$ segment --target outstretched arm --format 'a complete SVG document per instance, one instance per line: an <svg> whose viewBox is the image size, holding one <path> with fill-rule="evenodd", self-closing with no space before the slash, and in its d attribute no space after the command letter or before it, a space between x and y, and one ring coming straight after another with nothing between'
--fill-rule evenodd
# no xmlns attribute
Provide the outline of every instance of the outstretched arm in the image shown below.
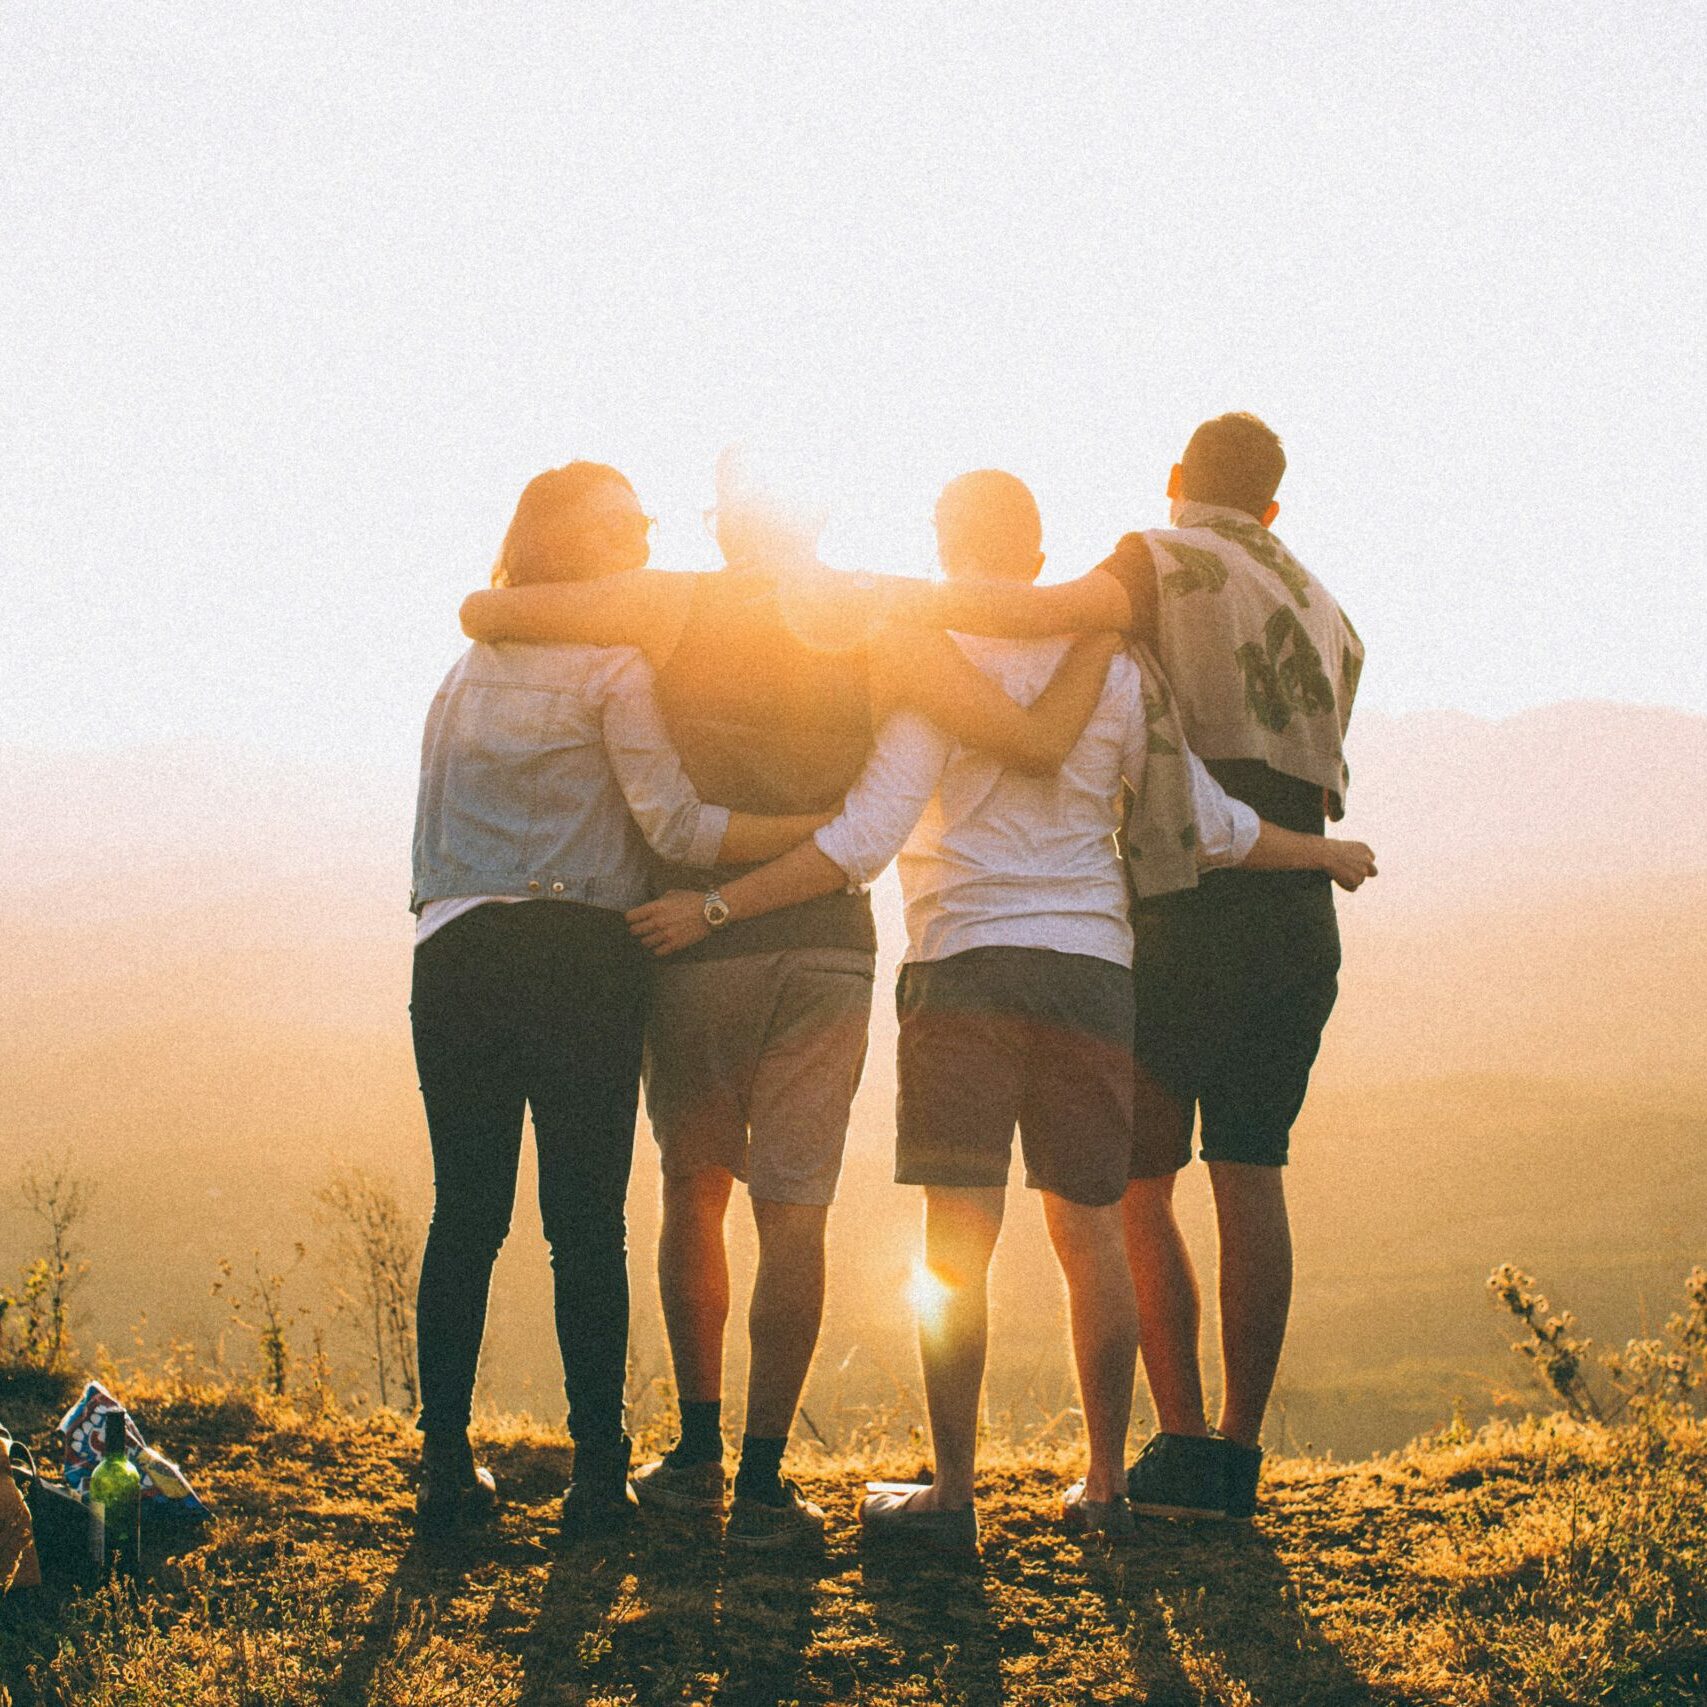
<svg viewBox="0 0 1707 1707"><path fill-rule="evenodd" d="M1132 627L1133 611L1126 589L1114 574L1100 567L1070 582L1040 586L969 580L927 583L891 578L884 583L884 595L891 613L898 621L933 628L1005 638L1038 638L1062 633L1110 630L1126 633Z"/></svg>
<svg viewBox="0 0 1707 1707"><path fill-rule="evenodd" d="M903 713L887 720L870 759L850 790L842 812L813 838L759 869L735 879L720 891L734 922L872 881L899 851L935 791L950 752L946 737L919 717ZM679 889L628 913L630 928L655 955L664 956L697 942L709 933L703 915L703 895Z"/></svg>
<svg viewBox="0 0 1707 1707"><path fill-rule="evenodd" d="M1108 632L1087 636L1074 645L1039 698L1029 707L1021 707L975 665L948 634L893 625L882 632L872 648L872 690L880 713L904 706L928 717L941 731L966 746L987 752L1012 769L1036 775L1054 775L1080 738L1099 701L1110 661L1121 644L1117 635Z"/></svg>
<svg viewBox="0 0 1707 1707"><path fill-rule="evenodd" d="M588 580L480 590L466 597L461 608L462 629L473 640L487 642L574 643L638 646L658 665L669 658L685 622L694 579L648 568Z"/></svg>

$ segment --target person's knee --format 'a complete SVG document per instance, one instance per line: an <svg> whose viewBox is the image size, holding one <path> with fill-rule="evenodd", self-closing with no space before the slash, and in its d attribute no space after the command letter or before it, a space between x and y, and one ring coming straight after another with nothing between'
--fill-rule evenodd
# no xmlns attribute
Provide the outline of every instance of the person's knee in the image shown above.
<svg viewBox="0 0 1707 1707"><path fill-rule="evenodd" d="M1174 1198L1177 1174L1170 1174L1151 1178L1136 1178L1129 1180L1120 1205L1120 1215L1127 1239L1146 1243L1158 1240L1178 1240L1179 1234Z"/></svg>
<svg viewBox="0 0 1707 1707"><path fill-rule="evenodd" d="M442 1201L435 1205L428 1233L428 1245L465 1263L494 1262L509 1231L511 1215L508 1207L484 1205L477 1200L464 1198Z"/></svg>
<svg viewBox="0 0 1707 1707"><path fill-rule="evenodd" d="M924 1258L933 1286L942 1289L945 1304L981 1309L987 1294L988 1276L1003 1220L1006 1193L1000 1188L926 1187Z"/></svg>
<svg viewBox="0 0 1707 1707"><path fill-rule="evenodd" d="M1218 1216L1224 1218L1230 1215L1285 1215L1285 1169L1278 1165L1213 1160L1208 1163L1212 1191Z"/></svg>
<svg viewBox="0 0 1707 1707"><path fill-rule="evenodd" d="M544 1220L543 1231L548 1244L554 1269L591 1267L627 1261L626 1218L621 1208L589 1203L561 1208Z"/></svg>
<svg viewBox="0 0 1707 1707"><path fill-rule="evenodd" d="M704 1169L692 1173L663 1176L661 1192L665 1220L680 1223L720 1222L726 1211L733 1184L733 1175L722 1169Z"/></svg>
<svg viewBox="0 0 1707 1707"><path fill-rule="evenodd" d="M751 1204L762 1258L822 1255L826 1237L828 1205L783 1202L754 1197Z"/></svg>
<svg viewBox="0 0 1707 1707"><path fill-rule="evenodd" d="M1086 1205L1046 1192L1044 1198L1046 1221L1059 1259L1068 1274L1081 1273L1089 1280L1103 1275L1124 1274L1127 1261L1121 1204Z"/></svg>

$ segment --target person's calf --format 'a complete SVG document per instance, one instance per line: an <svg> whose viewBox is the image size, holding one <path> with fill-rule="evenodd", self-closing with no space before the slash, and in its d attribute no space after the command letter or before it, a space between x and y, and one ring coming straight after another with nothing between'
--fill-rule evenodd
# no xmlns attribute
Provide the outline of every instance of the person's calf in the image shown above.
<svg viewBox="0 0 1707 1707"><path fill-rule="evenodd" d="M1208 1435L1199 1354L1201 1311L1195 1272L1172 1206L1176 1175L1130 1180L1122 1204L1126 1253L1139 1317L1140 1349L1159 1429L1170 1434L1201 1437Z"/></svg>
<svg viewBox="0 0 1707 1707"><path fill-rule="evenodd" d="M778 1203L754 1198L753 1209L759 1242L759 1260L749 1312L750 1362L746 1434L762 1439L787 1439L816 1346L822 1316L827 1206Z"/></svg>
<svg viewBox="0 0 1707 1707"><path fill-rule="evenodd" d="M692 1175L664 1178L662 1193L663 1208L657 1262L660 1292L678 1392L684 1404L720 1400L725 1331L729 1306L729 1281L722 1225L734 1177L721 1169L709 1169Z"/></svg>
<svg viewBox="0 0 1707 1707"><path fill-rule="evenodd" d="M1256 1449L1284 1343L1292 1289L1293 1256L1282 1168L1213 1160L1210 1165L1219 1236L1224 1399L1217 1432L1246 1449Z"/></svg>
<svg viewBox="0 0 1707 1707"><path fill-rule="evenodd" d="M1119 1500L1125 1492L1124 1446L1130 1415L1138 1345L1138 1316L1127 1262L1120 1205L1086 1206L1046 1191L1044 1201L1047 1224L1067 1283L1074 1352L1091 1458L1082 1493L1094 1506Z"/></svg>
<svg viewBox="0 0 1707 1707"><path fill-rule="evenodd" d="M935 1479L928 1488L910 1498L910 1507L919 1513L967 1506L974 1496L978 1417L988 1335L987 1286L988 1270L1002 1222L1005 1194L1001 1187L932 1187L925 1189L925 1265L931 1284L920 1308L919 1343L935 1463Z"/></svg>

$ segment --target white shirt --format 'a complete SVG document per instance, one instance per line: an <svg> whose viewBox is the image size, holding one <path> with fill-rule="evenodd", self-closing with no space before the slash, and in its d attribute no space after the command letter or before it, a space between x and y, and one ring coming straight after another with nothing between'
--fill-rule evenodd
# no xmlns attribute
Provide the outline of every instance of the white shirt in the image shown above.
<svg viewBox="0 0 1707 1707"><path fill-rule="evenodd" d="M984 946L1039 947L1131 965L1134 946L1124 874L1114 838L1123 805L1122 781L1140 788L1148 740L1139 667L1124 653L1113 660L1093 717L1056 776L1043 779L1007 770L992 756L960 746L916 713L898 712L886 720L871 758L847 796L842 813L814 836L819 849L847 873L852 888L869 884L898 853L908 939L904 959L928 962ZM1261 822L1248 805L1229 798L1194 756L1189 754L1200 866L1239 865L1256 840ZM955 635L965 654L1016 701L1029 706L1042 693L1071 643L1070 637L1008 642Z"/></svg>

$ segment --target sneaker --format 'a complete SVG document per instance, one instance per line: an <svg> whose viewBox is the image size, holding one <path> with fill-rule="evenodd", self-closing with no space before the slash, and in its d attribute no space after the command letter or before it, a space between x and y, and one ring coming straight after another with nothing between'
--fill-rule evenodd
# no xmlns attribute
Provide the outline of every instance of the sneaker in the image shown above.
<svg viewBox="0 0 1707 1707"><path fill-rule="evenodd" d="M1223 1436L1215 1436L1222 1458L1225 1492L1225 1515L1230 1521L1247 1522L1254 1517L1257 1505L1257 1489L1263 1455L1263 1449L1244 1446Z"/></svg>
<svg viewBox="0 0 1707 1707"><path fill-rule="evenodd" d="M826 1515L820 1507L804 1498L795 1482L783 1478L781 1485L785 1500L779 1504L737 1493L731 1507L725 1536L730 1546L758 1552L798 1547L823 1547L827 1523Z"/></svg>
<svg viewBox="0 0 1707 1707"><path fill-rule="evenodd" d="M912 1502L929 1484L889 1483L875 1482L866 1484L868 1491L858 1510L862 1536L875 1542L917 1546L954 1557L977 1553L980 1526L973 1503L941 1510L917 1508Z"/></svg>
<svg viewBox="0 0 1707 1707"><path fill-rule="evenodd" d="M631 1445L625 1436L617 1448L576 1447L571 1485L565 1490L561 1504L561 1530L564 1540L586 1539L613 1533L631 1524L639 1508L628 1478Z"/></svg>
<svg viewBox="0 0 1707 1707"><path fill-rule="evenodd" d="M1136 1527L1130 1506L1125 1498L1120 1496L1101 1502L1088 1499L1085 1492L1086 1483L1081 1480L1067 1490L1062 1499L1063 1522L1068 1532L1085 1539L1096 1538L1109 1545L1123 1545L1136 1539Z"/></svg>
<svg viewBox="0 0 1707 1707"><path fill-rule="evenodd" d="M631 1477L635 1494L642 1507L688 1515L722 1514L727 1478L719 1460L680 1464L667 1457L641 1466Z"/></svg>
<svg viewBox="0 0 1707 1707"><path fill-rule="evenodd" d="M1126 1476L1131 1509L1135 1514L1189 1520L1221 1519L1227 1514L1223 1443L1215 1439L1158 1432L1147 1442Z"/></svg>
<svg viewBox="0 0 1707 1707"><path fill-rule="evenodd" d="M417 1483L415 1505L417 1527L426 1532L442 1534L490 1516L496 1505L498 1496L494 1475L488 1467L474 1464L445 1466L423 1461Z"/></svg>

